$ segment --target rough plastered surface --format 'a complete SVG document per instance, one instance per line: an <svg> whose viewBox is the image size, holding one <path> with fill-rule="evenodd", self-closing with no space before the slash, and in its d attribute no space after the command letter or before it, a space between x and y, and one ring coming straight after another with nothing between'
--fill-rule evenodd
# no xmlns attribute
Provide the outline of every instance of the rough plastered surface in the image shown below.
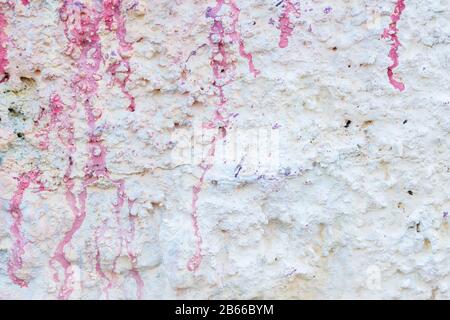
<svg viewBox="0 0 450 320"><path fill-rule="evenodd" d="M0 1L0 299L178 299L259 298L292 299L332 298L435 299L450 298L450 164L450 71L450 13L448 0L79 0Z"/></svg>

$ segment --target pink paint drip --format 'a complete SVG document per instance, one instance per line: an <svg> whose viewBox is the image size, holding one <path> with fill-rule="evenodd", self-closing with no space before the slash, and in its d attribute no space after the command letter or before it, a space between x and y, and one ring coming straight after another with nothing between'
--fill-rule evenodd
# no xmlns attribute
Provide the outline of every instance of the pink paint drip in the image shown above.
<svg viewBox="0 0 450 320"><path fill-rule="evenodd" d="M382 37L385 38L389 38L392 42L390 51L389 56L393 63L388 67L387 72L389 80L392 86L402 92L405 90L405 85L401 82L394 79L394 74L393 70L398 67L399 63L399 59L398 50L401 44L398 38L397 33L398 31L397 24L401 17L401 15L406 6L404 0L398 0L393 12L391 16L391 22L388 28L384 30Z"/></svg>
<svg viewBox="0 0 450 320"><path fill-rule="evenodd" d="M291 15L295 13L295 16L300 17L300 9L293 4L291 0L283 0L283 11L279 18L279 25L278 27L281 32L280 36L279 45L280 48L286 48L289 43L289 37L293 34L294 26L291 21Z"/></svg>
<svg viewBox="0 0 450 320"><path fill-rule="evenodd" d="M130 211L129 214L130 231L128 232L128 236L126 240L126 244L128 255L131 261L131 265L132 267L130 271L131 276L134 278L137 286L137 297L140 301L143 295L144 283L142 278L137 268L137 264L138 262L136 253L132 250L131 245L132 241L134 241L135 235L135 229L136 229L135 225L137 217L132 215L131 214L131 210L134 202L129 200L128 206Z"/></svg>
<svg viewBox="0 0 450 320"><path fill-rule="evenodd" d="M59 262L65 270L65 279L59 293L59 299L68 299L73 289L67 285L71 282L68 272L71 263L65 258L64 250L83 223L86 217L87 186L97 181L98 177L106 174L106 167L104 159L105 148L100 141L100 136L96 130L96 119L101 115L94 111L91 100L98 88L97 80L99 79L97 72L102 61L100 39L98 31L102 17L98 11L73 0L66 0L60 10L60 17L64 24L64 31L69 43L66 53L70 55L75 54L79 56L76 60L77 72L72 81L72 88L74 93L82 97L88 126L88 142L89 158L85 168L85 177L82 184L82 190L78 196L72 192L73 182L70 182L66 194L70 206L75 218L69 231L58 245L53 259ZM105 279L104 273L96 268L101 278ZM77 207L77 199L79 204Z"/></svg>
<svg viewBox="0 0 450 320"><path fill-rule="evenodd" d="M108 72L113 76L113 82L117 84L121 89L122 93L129 99L130 103L128 107L128 111L134 112L136 107L134 96L126 89L126 86L132 73L128 56L124 56L124 52L132 50L132 45L126 39L126 33L125 20L121 12L121 8L122 0L106 0L103 2L104 12L104 18L107 29L110 31L116 30L116 35L119 42L121 60L108 66Z"/></svg>
<svg viewBox="0 0 450 320"><path fill-rule="evenodd" d="M99 229L98 227L95 233L95 245L96 249L95 264L95 268L97 272L101 277L101 278L106 280L107 281L107 285L104 289L104 293L106 297L107 300L109 300L109 290L111 290L113 286L112 280L105 274L101 265L101 255L99 247L99 240L101 236L101 235L105 230L107 225L105 220L103 224Z"/></svg>
<svg viewBox="0 0 450 320"><path fill-rule="evenodd" d="M25 251L25 246L26 242L21 230L21 226L23 221L23 214L20 207L26 190L33 184L38 185L38 191L44 191L45 189L44 184L38 179L41 174L38 170L33 170L29 172L22 174L16 179L18 182L17 188L10 202L10 206L9 211L13 219L13 223L10 229L14 239L14 243L11 252L8 264L8 274L13 283L22 287L27 287L28 285L27 281L18 277L16 274L22 267L23 262L22 258Z"/></svg>
<svg viewBox="0 0 450 320"><path fill-rule="evenodd" d="M113 64L108 67L108 71L113 77L113 82L118 85L121 89L122 93L129 99L130 103L128 107L128 111L134 112L136 108L135 97L125 88L128 82L131 75L131 69L129 61L129 58L122 58L122 60Z"/></svg>
<svg viewBox="0 0 450 320"><path fill-rule="evenodd" d="M103 19L108 26L113 26L111 18L115 13L111 17L111 10L104 7L100 9L89 7L77 1L71 0L66 0L60 11L61 19L64 23L64 31L69 43L67 52L70 56L77 50L76 64L78 71L72 82L72 88L74 93L82 98L88 127L88 145L89 157L84 170L85 175L82 185L82 190L77 196L72 192L73 184L71 179L67 177L67 198L72 210L76 215L72 226L58 246L55 255L55 260L59 262L65 270L65 280L60 292L59 297L67 300L73 290L68 287L70 276L67 272L70 266L64 254L64 249L70 242L85 220L86 212L87 188L102 178L107 179L117 187L117 202L113 205L116 218L120 217L120 212L125 202L126 196L125 192L124 181L111 179L106 164L106 148L102 142L101 132L97 127L97 120L101 118L101 112L93 107L91 100L96 94L98 86L97 82L100 78L97 73L103 60L102 56L100 40L98 33L100 23ZM95 242L96 246L95 268L101 278L107 282L104 292L109 299L109 291L113 286L112 281L101 268L100 250L98 246L100 234L96 232ZM118 31L119 41L124 41L124 33ZM140 291L138 282L138 296ZM133 270L138 274L137 270ZM78 209L77 200L79 204Z"/></svg>
<svg viewBox="0 0 450 320"><path fill-rule="evenodd" d="M5 31L5 30L7 26L7 21L1 7L0 8L0 84L8 79L5 69L8 64L7 53L7 47L8 37Z"/></svg>
<svg viewBox="0 0 450 320"><path fill-rule="evenodd" d="M66 107L63 103L59 95L55 93L52 93L49 103L49 109L43 109L40 114L36 124L38 124L44 116L48 115L49 120L45 126L35 135L40 140L39 147L44 150L47 150L50 144L49 135L52 130L57 132L58 139L65 147L69 149L70 156L74 150L73 124L68 113L67 112ZM64 133L69 136L64 137Z"/></svg>
<svg viewBox="0 0 450 320"><path fill-rule="evenodd" d="M210 45L212 49L211 64L214 79L213 86L218 90L219 101L216 107L213 118L207 123L203 127L207 129L218 129L218 131L211 140L210 147L206 158L200 166L202 172L199 181L193 186L191 208L191 218L194 232L195 242L195 254L188 260L187 267L189 271L196 271L200 266L202 259L202 238L198 218L198 205L199 195L202 189L207 172L211 169L216 147L217 141L226 137L227 129L229 122L226 107L227 100L224 93L224 87L233 81L233 74L235 69L235 65L232 59L230 59L226 41L230 40L231 44L238 44L238 50L240 55L247 60L248 64L249 70L255 77L261 72L254 67L252 55L246 52L243 40L237 30L238 26L240 9L237 6L234 0L227 1L223 0L216 0L216 7L207 9L207 17L214 19L209 37ZM226 27L219 13L224 6L228 6L230 10L229 16L231 19L231 24Z"/></svg>
<svg viewBox="0 0 450 320"><path fill-rule="evenodd" d="M50 96L49 109L43 109L38 119L38 123L46 115L49 119L46 125L35 135L41 139L39 146L42 150L47 150L50 144L49 134L53 131L57 131L58 143L64 146L66 155L68 159L68 163L66 171L64 175L64 182L66 189L65 196L74 215L74 221L70 230L65 233L63 240L59 243L55 252L51 258L49 264L54 270L54 280L59 283L59 277L56 268L55 263L59 263L64 269L64 281L59 291L58 298L63 299L67 299L73 291L72 285L73 275L72 265L69 260L65 257L64 251L65 247L71 240L75 232L81 226L80 213L76 206L76 197L73 192L74 183L71 176L73 167L73 162L74 154L76 150L75 145L74 128L72 119L70 117L70 111L64 104L58 94L54 93Z"/></svg>
<svg viewBox="0 0 450 320"><path fill-rule="evenodd" d="M238 30L240 10L236 4L235 0L216 0L216 6L213 8L208 8L207 13L207 17L213 18L214 22L211 29L210 37L210 41L214 47L225 46L228 39L230 39L232 43L239 44L239 52L242 57L246 59L248 63L249 70L255 77L261 72L255 68L253 60L252 54L246 52L244 42ZM228 6L230 11L228 16L231 20L231 24L225 28L222 18L219 13L224 6Z"/></svg>

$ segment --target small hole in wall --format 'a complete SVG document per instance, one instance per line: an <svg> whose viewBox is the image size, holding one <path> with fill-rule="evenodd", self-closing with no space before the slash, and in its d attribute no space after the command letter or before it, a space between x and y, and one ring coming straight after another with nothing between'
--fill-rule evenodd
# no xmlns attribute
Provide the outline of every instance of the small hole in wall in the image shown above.
<svg viewBox="0 0 450 320"><path fill-rule="evenodd" d="M414 194L413 191L409 190L408 193L408 194L412 196Z"/></svg>
<svg viewBox="0 0 450 320"><path fill-rule="evenodd" d="M424 248L428 250L429 249L431 249L431 241L428 239L424 239Z"/></svg>
<svg viewBox="0 0 450 320"><path fill-rule="evenodd" d="M351 126L352 121L350 120L346 120L346 124L344 126L345 128L349 128L350 124Z"/></svg>
<svg viewBox="0 0 450 320"><path fill-rule="evenodd" d="M203 104L201 102L197 101L195 101L192 105L193 108L199 108L203 106Z"/></svg>
<svg viewBox="0 0 450 320"><path fill-rule="evenodd" d="M24 134L22 132L18 132L17 135L17 137L23 139L24 138Z"/></svg>
<svg viewBox="0 0 450 320"><path fill-rule="evenodd" d="M36 69L34 72L34 74L39 75L41 74L41 70L40 69Z"/></svg>
<svg viewBox="0 0 450 320"><path fill-rule="evenodd" d="M409 120L405 120L404 119L403 124L406 124L408 121Z"/></svg>
<svg viewBox="0 0 450 320"><path fill-rule="evenodd" d="M348 65L348 68L351 68L351 65Z"/></svg>
<svg viewBox="0 0 450 320"><path fill-rule="evenodd" d="M333 47L332 49L333 51L337 51L337 47Z"/></svg>
<svg viewBox="0 0 450 320"><path fill-rule="evenodd" d="M160 202L158 202L152 201L151 204L153 208L163 207L162 206L164 205Z"/></svg>
<svg viewBox="0 0 450 320"><path fill-rule="evenodd" d="M32 87L36 85L36 81L32 78L24 77L20 77L21 82L25 83L28 86Z"/></svg>
<svg viewBox="0 0 450 320"><path fill-rule="evenodd" d="M362 124L362 128L367 128L372 125L373 125L373 121L371 120L367 120Z"/></svg>

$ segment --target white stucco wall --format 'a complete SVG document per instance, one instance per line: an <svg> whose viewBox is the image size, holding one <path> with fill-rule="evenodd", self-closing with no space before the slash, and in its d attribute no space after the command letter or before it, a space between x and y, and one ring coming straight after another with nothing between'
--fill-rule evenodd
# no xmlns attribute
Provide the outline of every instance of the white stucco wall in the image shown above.
<svg viewBox="0 0 450 320"><path fill-rule="evenodd" d="M0 299L195 299L242 298L307 299L346 298L419 299L450 298L450 233L447 214L450 209L450 116L450 13L449 0L336 0L332 1L220 0L32 0L28 3L0 0L0 219Z"/></svg>

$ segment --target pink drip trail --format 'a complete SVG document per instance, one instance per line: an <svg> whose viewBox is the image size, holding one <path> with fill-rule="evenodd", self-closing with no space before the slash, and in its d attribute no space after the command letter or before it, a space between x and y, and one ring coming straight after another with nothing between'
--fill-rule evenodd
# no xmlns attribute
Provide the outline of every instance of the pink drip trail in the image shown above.
<svg viewBox="0 0 450 320"><path fill-rule="evenodd" d="M53 259L59 262L65 270L65 279L59 295L60 299L68 299L73 289L68 287L71 276L68 272L70 265L64 255L64 250L84 222L86 215L86 202L88 194L87 188L102 178L106 179L117 187L117 200L113 207L120 230L122 230L120 222L120 212L124 205L126 197L124 184L124 180L113 180L110 176L106 164L106 148L103 144L101 132L97 127L97 121L102 117L101 110L95 109L91 101L95 97L98 87L97 80L101 79L97 73L103 60L100 39L98 32L100 23L103 19L107 26L112 26L113 21L111 17L118 20L119 29L118 33L119 41L124 47L124 29L120 27L123 23L115 10L111 10L102 6L101 8L89 7L77 1L71 0L66 0L60 10L60 15L63 22L65 35L69 43L67 51L69 55L76 53L77 74L73 77L72 84L73 94L82 98L88 129L88 149L89 157L84 170L85 175L82 184L82 190L77 196L73 191L73 182L69 175L72 170L68 170L67 181L67 199L74 214L75 218L72 226L58 246ZM113 285L112 281L102 269L100 251L98 244L103 233L97 229L95 237L96 251L95 268L99 275L107 284L103 291L107 298L109 298L109 291ZM138 282L138 295L140 284ZM102 227L106 226L105 222Z"/></svg>
<svg viewBox="0 0 450 320"><path fill-rule="evenodd" d="M74 222L70 230L65 233L63 239L58 245L56 250L50 260L50 266L54 271L54 280L59 283L59 277L56 268L55 263L59 263L64 269L64 280L58 295L58 299L67 299L73 291L71 284L73 279L73 271L71 268L72 264L65 256L64 251L65 247L71 240L75 232L81 225L79 214L80 213L76 206L76 198L72 190L74 185L73 180L71 176L74 164L73 160L76 149L75 145L74 128L73 122L70 116L70 110L62 101L58 94L54 93L50 96L49 108L43 109L38 119L37 124L46 117L49 120L35 136L41 140L39 144L40 148L44 150L48 149L51 142L49 136L52 131L56 131L58 140L52 142L64 146L68 164L64 176L64 182L66 190L65 195L68 203L74 216Z"/></svg>
<svg viewBox="0 0 450 320"><path fill-rule="evenodd" d="M25 242L26 242L21 230L21 226L23 221L23 214L20 207L26 190L33 184L38 185L38 191L44 191L45 187L39 179L41 172L37 170L33 170L26 173L22 174L16 179L18 182L17 188L10 202L10 207L9 211L13 219L13 223L10 229L12 235L14 239L14 241L8 264L8 274L13 283L22 287L27 287L28 283L23 279L19 278L16 274L22 267L23 261L22 257L25 252Z"/></svg>
<svg viewBox="0 0 450 320"><path fill-rule="evenodd" d="M281 32L280 36L279 45L280 48L286 48L289 43L289 38L292 34L294 30L294 26L291 20L291 15L293 14L298 17L301 15L300 10L291 0L283 0L283 11L279 18L279 24L278 28Z"/></svg>
<svg viewBox="0 0 450 320"><path fill-rule="evenodd" d="M195 242L195 253L189 260L187 264L188 270L193 272L199 269L202 259L202 238L198 218L198 206L199 194L201 193L206 175L212 167L216 148L217 141L226 137L227 130L229 122L226 107L227 98L225 96L224 87L234 81L234 73L236 66L230 56L228 48L229 44L237 44L240 56L246 59L248 64L249 70L255 77L261 72L255 68L253 61L252 54L246 52L244 43L238 31L238 27L240 10L234 0L227 1L223 0L216 0L216 7L207 9L207 17L214 20L210 31L209 40L212 51L210 62L214 79L213 84L217 91L219 100L213 118L208 123L204 124L204 128L209 129L219 129L211 141L207 156L200 166L202 173L197 183L193 186L191 208L191 218L194 232ZM221 15L218 15L224 6L229 6L229 17L231 21L230 25L225 25Z"/></svg>
<svg viewBox="0 0 450 320"><path fill-rule="evenodd" d="M108 68L108 72L113 76L113 82L119 86L123 94L129 99L130 103L128 107L128 111L134 112L136 107L134 96L126 89L126 87L132 72L130 65L129 58L124 54L128 51L132 50L132 44L126 41L126 33L125 20L121 12L121 8L122 0L106 0L103 2L104 12L104 18L107 29L111 32L115 29L119 44L119 55L121 56L121 60L112 64Z"/></svg>
<svg viewBox="0 0 450 320"><path fill-rule="evenodd" d="M5 69L8 64L7 53L7 47L8 37L5 31L5 30L7 26L7 20L2 10L3 10L1 6L0 7L0 84L8 79Z"/></svg>
<svg viewBox="0 0 450 320"><path fill-rule="evenodd" d="M397 25L401 17L402 12L406 7L405 0L398 0L393 12L391 16L391 22L388 28L385 29L382 37L390 39L392 42L390 51L389 56L393 63L389 66L387 70L388 78L392 86L402 92L405 90L405 85L401 82L394 79L394 74L393 70L398 67L399 63L399 59L398 50L401 44L398 38L397 34L398 30Z"/></svg>
<svg viewBox="0 0 450 320"><path fill-rule="evenodd" d="M99 12L94 8L90 8L79 2L71 0L66 0L60 10L60 17L64 24L64 33L69 42L66 53L70 55L74 54L78 56L76 60L77 73L72 80L72 89L75 95L82 96L88 127L88 142L89 158L85 170L85 176L82 183L82 191L77 195L72 191L73 183L67 176L68 185L66 196L75 218L70 229L58 245L52 260L59 262L65 271L65 278L59 292L59 299L68 299L73 291L70 282L71 276L68 271L71 264L65 257L64 250L83 223L86 217L87 187L96 181L96 176L106 175L106 167L104 163L104 149L96 132L96 117L101 115L94 111L91 100L95 95L98 87L97 81L100 77L96 74L102 61L100 38L98 34L99 25L102 18ZM104 280L104 273L98 273Z"/></svg>
<svg viewBox="0 0 450 320"><path fill-rule="evenodd" d="M136 225L135 227L137 217L132 215L131 214L131 210L135 202L129 200L128 206L130 211L129 214L129 219L130 229L127 235L126 244L127 251L130 258L132 267L130 271L131 276L134 278L137 286L137 297L140 301L143 296L144 283L142 278L137 268L137 262L138 264L137 256L133 249L132 250L131 243L134 241L136 229Z"/></svg>

